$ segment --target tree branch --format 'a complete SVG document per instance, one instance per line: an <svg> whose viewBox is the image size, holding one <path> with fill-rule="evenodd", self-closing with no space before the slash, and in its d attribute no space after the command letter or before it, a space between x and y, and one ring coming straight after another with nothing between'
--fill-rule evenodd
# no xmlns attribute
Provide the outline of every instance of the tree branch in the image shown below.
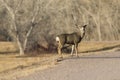
<svg viewBox="0 0 120 80"><path fill-rule="evenodd" d="M18 4L17 3L17 7L16 7L14 12L16 13L21 5L23 1L24 0L20 0Z"/></svg>

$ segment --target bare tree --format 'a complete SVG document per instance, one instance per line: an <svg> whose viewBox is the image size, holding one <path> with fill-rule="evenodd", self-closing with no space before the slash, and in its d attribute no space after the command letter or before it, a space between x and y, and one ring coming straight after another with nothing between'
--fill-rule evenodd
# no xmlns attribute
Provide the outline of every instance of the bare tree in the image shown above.
<svg viewBox="0 0 120 80"><path fill-rule="evenodd" d="M27 44L28 38L30 35L32 31L36 24L35 20L39 12L39 0L36 0L36 3L33 5L36 5L33 11L32 18L30 22L30 25L25 34L21 35L24 36L24 40L23 38L21 42L20 35L20 31L18 27L19 27L21 26L17 26L17 22L15 21L17 21L16 16L17 12L19 9L23 1L24 0L20 0L15 9L13 9L9 6L5 0L3 0L1 1L5 8L6 8L11 19L11 24L9 29L7 29L10 34L13 35L14 40L17 42L19 48L20 54L20 55L24 55L24 52Z"/></svg>

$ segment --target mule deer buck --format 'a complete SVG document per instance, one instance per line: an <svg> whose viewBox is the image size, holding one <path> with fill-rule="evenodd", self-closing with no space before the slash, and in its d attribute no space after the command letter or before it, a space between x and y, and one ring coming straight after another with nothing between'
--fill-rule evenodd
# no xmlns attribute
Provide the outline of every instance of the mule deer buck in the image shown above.
<svg viewBox="0 0 120 80"><path fill-rule="evenodd" d="M69 44L72 45L71 55L73 55L73 52L75 48L76 56L78 56L78 43L80 43L83 38L85 34L85 30L87 25L82 26L81 29L77 24L76 26L80 31L81 32L76 32L69 34L61 34L56 37L56 41L58 45L58 53L61 59L62 57L62 49L65 44Z"/></svg>

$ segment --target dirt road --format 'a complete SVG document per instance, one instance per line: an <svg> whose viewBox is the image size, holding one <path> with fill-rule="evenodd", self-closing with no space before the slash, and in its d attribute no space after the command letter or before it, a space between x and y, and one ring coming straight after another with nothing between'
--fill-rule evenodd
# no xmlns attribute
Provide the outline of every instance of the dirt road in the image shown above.
<svg viewBox="0 0 120 80"><path fill-rule="evenodd" d="M38 71L28 76L17 79L20 80L120 80L120 52L107 52L109 53L96 54L89 56L84 56L77 58L75 57L66 59L62 61L55 67L47 69L42 71Z"/></svg>

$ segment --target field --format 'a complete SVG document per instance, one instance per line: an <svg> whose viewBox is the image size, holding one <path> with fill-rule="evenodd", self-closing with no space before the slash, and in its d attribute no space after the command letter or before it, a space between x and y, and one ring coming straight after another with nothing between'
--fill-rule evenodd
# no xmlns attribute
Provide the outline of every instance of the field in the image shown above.
<svg viewBox="0 0 120 80"><path fill-rule="evenodd" d="M38 70L41 70L46 69L46 68L55 66L58 63L54 61L57 57L57 53L41 53L37 55L29 55L19 56L18 51L18 49L16 45L14 44L16 43L6 42L0 42L0 71L0 80L2 79L5 80L12 79L10 80L16 79L20 76L24 76L29 74ZM113 51L120 50L120 41L116 41L114 42L83 42L79 44L79 54L80 56L85 55L89 55L95 53L100 53L102 51ZM64 54L64 57L68 57L69 54Z"/></svg>

